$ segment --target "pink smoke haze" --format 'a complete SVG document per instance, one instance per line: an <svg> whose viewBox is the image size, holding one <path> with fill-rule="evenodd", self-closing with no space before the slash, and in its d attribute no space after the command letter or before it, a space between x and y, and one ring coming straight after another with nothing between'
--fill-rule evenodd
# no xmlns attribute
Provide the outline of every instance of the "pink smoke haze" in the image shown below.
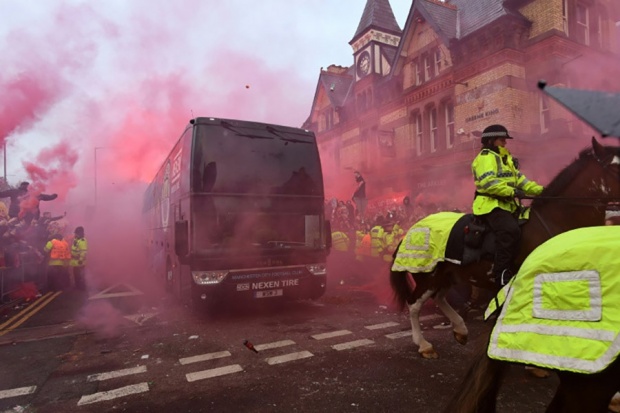
<svg viewBox="0 0 620 413"><path fill-rule="evenodd" d="M353 52L348 44L358 25L366 1L334 3L320 0L309 6L302 2L269 1L254 3L249 10L246 2L182 1L84 2L55 0L47 2L2 4L0 14L7 20L0 28L3 62L0 77L0 143L7 143L8 182L14 186L28 179L32 195L58 193L58 199L40 204L41 211L56 216L66 213L64 235L70 238L76 226L84 226L89 244L88 272L91 289L97 290L119 282L131 283L149 295L162 287L143 266L140 230L142 197L146 187L192 117L204 116L243 119L299 126L309 117L321 67L353 64ZM474 194L470 176L441 177L453 184L448 193L431 188L418 195L413 204L451 208L469 208ZM330 159L322 159L328 197L349 200L356 186L352 171L343 171ZM616 73L607 73L605 64L578 58L564 69L587 80L591 88L612 88ZM545 185L563 165L532 165L527 152L541 150L535 141L511 147L522 162L525 174ZM563 148L553 148L555 158L568 162L588 143L592 132L583 127L584 134L568 138ZM84 313L84 320L92 318L116 320L113 309L97 306ZM416 187L416 182L395 182L392 197L400 201ZM392 6L402 27L411 2L392 0ZM383 191L372 184L383 172L379 170L366 178L370 198ZM97 324L104 332L117 326L113 323L109 326ZM479 147L474 144L471 152L472 160ZM323 12L328 6L335 12ZM339 56L333 50L345 50ZM281 10L275 20L274 10Z"/></svg>

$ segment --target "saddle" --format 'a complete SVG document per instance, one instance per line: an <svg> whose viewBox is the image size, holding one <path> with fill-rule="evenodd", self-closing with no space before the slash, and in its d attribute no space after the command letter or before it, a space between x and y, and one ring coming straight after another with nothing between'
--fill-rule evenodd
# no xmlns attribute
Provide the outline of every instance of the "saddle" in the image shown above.
<svg viewBox="0 0 620 413"><path fill-rule="evenodd" d="M456 222L451 230L446 246L445 257L460 262L462 266L483 260L493 261L495 253L495 235L489 226L481 219L472 214L466 214ZM519 220L519 225L523 225L528 220Z"/></svg>

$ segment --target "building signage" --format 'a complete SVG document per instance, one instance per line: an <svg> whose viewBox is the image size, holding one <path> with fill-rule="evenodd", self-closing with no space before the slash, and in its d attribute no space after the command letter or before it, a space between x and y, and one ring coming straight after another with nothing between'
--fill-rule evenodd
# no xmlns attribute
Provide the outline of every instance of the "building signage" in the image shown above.
<svg viewBox="0 0 620 413"><path fill-rule="evenodd" d="M443 179L439 180L432 180L418 183L417 186L418 189L422 189L434 187L439 187L443 186L447 184L447 180L446 179Z"/></svg>
<svg viewBox="0 0 620 413"><path fill-rule="evenodd" d="M465 121L466 123L486 118L487 117L494 115L499 114L500 111L498 107L495 109L490 110L483 112L481 112L475 115L466 118Z"/></svg>

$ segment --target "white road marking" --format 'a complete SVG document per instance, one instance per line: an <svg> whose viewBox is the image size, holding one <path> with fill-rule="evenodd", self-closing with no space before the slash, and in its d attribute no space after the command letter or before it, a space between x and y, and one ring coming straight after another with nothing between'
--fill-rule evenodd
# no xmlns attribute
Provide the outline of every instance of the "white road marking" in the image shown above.
<svg viewBox="0 0 620 413"><path fill-rule="evenodd" d="M332 345L331 347L336 350L341 351L341 350L345 350L367 345L374 344L374 341L367 339L363 339L359 340Z"/></svg>
<svg viewBox="0 0 620 413"><path fill-rule="evenodd" d="M94 394L82 396L78 402L78 406L103 401L105 401L134 394L137 394L149 391L148 383L145 382L141 383L127 386L109 391L96 393Z"/></svg>
<svg viewBox="0 0 620 413"><path fill-rule="evenodd" d="M283 347L296 344L294 341L290 340L284 340L275 342L256 345L253 347L258 351L260 351L270 349Z"/></svg>
<svg viewBox="0 0 620 413"><path fill-rule="evenodd" d="M412 333L411 329L406 331L404 331L388 334L384 337L386 337L390 339L396 339L404 337L411 337Z"/></svg>
<svg viewBox="0 0 620 413"><path fill-rule="evenodd" d="M271 365L279 364L287 362L306 358L314 356L311 352L307 351L302 351L300 352L292 353L280 356L273 357L265 359L268 364Z"/></svg>
<svg viewBox="0 0 620 413"><path fill-rule="evenodd" d="M119 283L107 288L100 292L88 298L90 300L108 298L122 297L131 296L143 295L143 292L129 284ZM118 292L110 292L118 289L116 287L120 287L126 291Z"/></svg>
<svg viewBox="0 0 620 413"><path fill-rule="evenodd" d="M134 374L143 373L147 371L147 366L139 366L137 367L120 370L109 372L90 375L87 377L87 381L91 382L94 381L102 381L114 378L121 377Z"/></svg>
<svg viewBox="0 0 620 413"><path fill-rule="evenodd" d="M400 325L400 323L394 322L385 322L387 323L378 324L366 326L364 327L369 330L374 330L386 328Z"/></svg>
<svg viewBox="0 0 620 413"><path fill-rule="evenodd" d="M36 386L27 386L29 387L13 388L15 389L4 390L0 391L0 399L2 399L20 396L34 393L36 389Z"/></svg>
<svg viewBox="0 0 620 413"><path fill-rule="evenodd" d="M319 340L321 340L345 335L352 334L352 332L347 330L338 330L340 331L336 331L328 333L323 333L310 336L314 339Z"/></svg>
<svg viewBox="0 0 620 413"><path fill-rule="evenodd" d="M159 313L153 312L152 313L134 314L123 316L127 319L134 322L139 325L142 325L143 323L157 315Z"/></svg>
<svg viewBox="0 0 620 413"><path fill-rule="evenodd" d="M230 365L226 366L202 371L186 374L186 378L188 382L191 382L200 380L224 375L243 371L243 368L239 365Z"/></svg>
<svg viewBox="0 0 620 413"><path fill-rule="evenodd" d="M210 353L179 359L179 362L183 365L199 362L216 359L231 356L231 353L228 351L222 351L218 352Z"/></svg>

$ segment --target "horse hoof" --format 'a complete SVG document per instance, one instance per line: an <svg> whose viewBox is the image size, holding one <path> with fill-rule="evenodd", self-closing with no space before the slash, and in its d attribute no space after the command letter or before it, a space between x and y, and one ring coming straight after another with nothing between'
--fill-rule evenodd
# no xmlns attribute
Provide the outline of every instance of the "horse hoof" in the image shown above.
<svg viewBox="0 0 620 413"><path fill-rule="evenodd" d="M530 375L537 378L546 378L550 376L550 372L548 370L535 367L526 366L526 372Z"/></svg>
<svg viewBox="0 0 620 413"><path fill-rule="evenodd" d="M432 348L425 350L420 352L419 354L425 359L438 359L439 357L438 353Z"/></svg>
<svg viewBox="0 0 620 413"><path fill-rule="evenodd" d="M464 334L459 334L461 333L454 332L454 337L457 342L462 345L466 345L468 341L468 335Z"/></svg>

